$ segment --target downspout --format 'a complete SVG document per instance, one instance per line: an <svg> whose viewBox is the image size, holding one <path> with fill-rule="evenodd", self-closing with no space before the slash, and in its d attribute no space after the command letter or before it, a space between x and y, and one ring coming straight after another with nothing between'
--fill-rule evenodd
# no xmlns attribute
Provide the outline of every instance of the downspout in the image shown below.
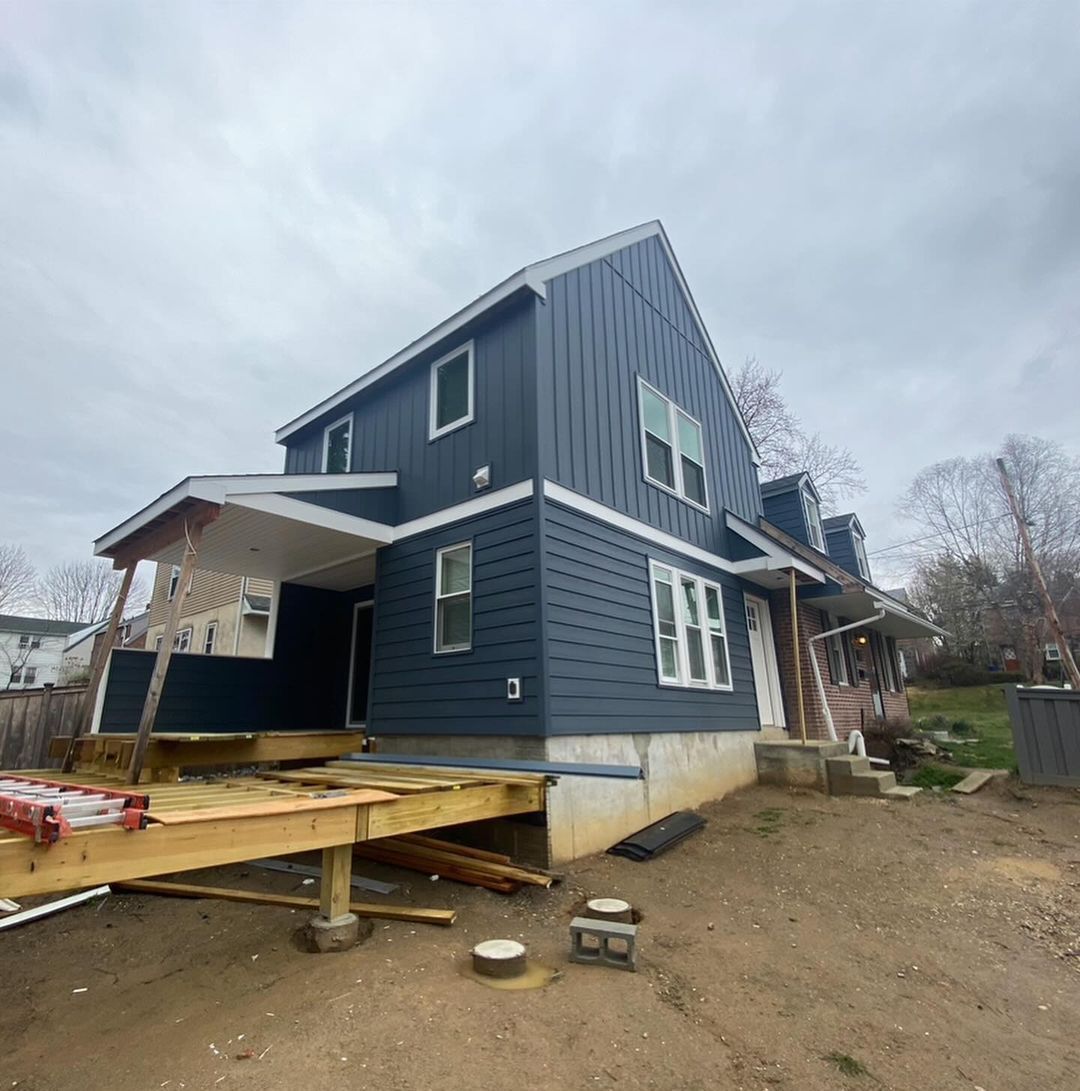
<svg viewBox="0 0 1080 1091"><path fill-rule="evenodd" d="M811 646L815 642L867 625L884 618L886 611L882 608L873 616L836 628L822 632L811 637L807 641L810 652L810 662L814 677L816 689L823 708L827 730L830 741L838 741L834 724L828 704L815 651Z"/></svg>

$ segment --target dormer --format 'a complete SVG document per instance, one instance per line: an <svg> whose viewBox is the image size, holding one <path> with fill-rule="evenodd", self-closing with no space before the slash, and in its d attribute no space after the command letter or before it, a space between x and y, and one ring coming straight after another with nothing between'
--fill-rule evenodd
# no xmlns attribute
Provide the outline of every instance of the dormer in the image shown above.
<svg viewBox="0 0 1080 1091"><path fill-rule="evenodd" d="M827 552L824 527L820 509L821 501L820 496L808 472L790 475L762 484L760 488L765 518L775 526L799 541L823 553Z"/></svg>
<svg viewBox="0 0 1080 1091"><path fill-rule="evenodd" d="M870 571L865 546L865 533L856 515L851 513L825 519L823 524L830 558L846 570L866 581L870 581Z"/></svg>

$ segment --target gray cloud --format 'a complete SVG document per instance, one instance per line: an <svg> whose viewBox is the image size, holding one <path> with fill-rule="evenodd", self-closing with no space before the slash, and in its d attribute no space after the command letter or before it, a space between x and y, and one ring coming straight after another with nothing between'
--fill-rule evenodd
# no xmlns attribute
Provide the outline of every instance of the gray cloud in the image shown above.
<svg viewBox="0 0 1080 1091"><path fill-rule="evenodd" d="M1076 4L734 5L560 4L229 5L44 4L27 1L0 6L0 446L5 466L0 537L22 541L42 563L85 553L89 540L187 473L279 469L272 429L385 357L520 265L656 215L664 220L721 355L734 366L748 353L784 371L787 393L808 425L856 449L871 487L859 504L874 548L907 535L892 506L911 473L933 459L993 446L1006 431L1033 431L1075 445L1080 323L1080 69L1073 59L1080 23Z"/></svg>

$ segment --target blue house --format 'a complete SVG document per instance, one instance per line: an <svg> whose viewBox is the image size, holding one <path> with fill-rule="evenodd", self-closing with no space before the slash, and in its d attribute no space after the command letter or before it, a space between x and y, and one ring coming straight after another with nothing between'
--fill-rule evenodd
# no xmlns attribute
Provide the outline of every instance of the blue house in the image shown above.
<svg viewBox="0 0 1080 1091"><path fill-rule="evenodd" d="M277 430L285 452L283 474L188 478L96 542L99 556L179 562L189 522L200 520L199 568L276 580L269 659L174 657L155 726L160 730L278 730L359 726L386 751L429 755L550 759L641 765L644 781L564 780L551 795L546 836L549 859L566 859L602 848L648 822L755 780L754 741L792 726L791 685L784 677L772 622L795 582L799 594L840 586L827 575L832 537L856 533L821 518L820 499L805 474L790 487L759 486L755 447L663 228L654 221L522 269L393 356ZM97 729L133 730L152 667L151 655L114 652Z"/></svg>

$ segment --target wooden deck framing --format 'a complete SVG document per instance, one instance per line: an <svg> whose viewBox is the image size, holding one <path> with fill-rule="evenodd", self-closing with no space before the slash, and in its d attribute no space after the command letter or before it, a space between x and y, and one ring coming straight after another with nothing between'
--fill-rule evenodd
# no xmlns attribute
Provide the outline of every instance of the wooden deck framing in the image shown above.
<svg viewBox="0 0 1080 1091"><path fill-rule="evenodd" d="M47 848L22 835L0 830L0 896L18 898L304 851L350 846L358 842L479 820L544 810L547 780L543 775L497 773L433 767L379 766L377 770L339 761L329 765L241 778L210 779L148 786L150 825L142 831L101 828L77 832ZM52 769L11 774L104 787L122 786L124 777L96 772L59 773ZM348 880L325 885L348 903Z"/></svg>

